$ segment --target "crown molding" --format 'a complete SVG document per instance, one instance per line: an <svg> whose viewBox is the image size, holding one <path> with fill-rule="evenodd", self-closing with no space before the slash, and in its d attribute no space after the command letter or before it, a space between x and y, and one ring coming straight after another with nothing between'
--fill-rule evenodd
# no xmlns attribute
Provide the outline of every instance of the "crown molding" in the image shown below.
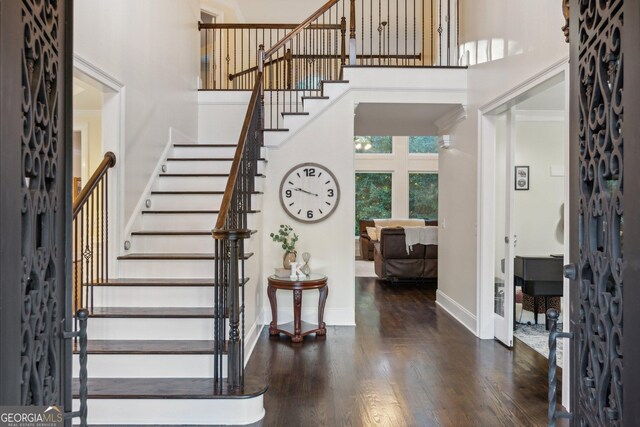
<svg viewBox="0 0 640 427"><path fill-rule="evenodd" d="M467 118L467 107L464 105L457 105L456 108L442 116L434 122L438 130L438 135L445 135L453 133L457 125L463 121Z"/></svg>

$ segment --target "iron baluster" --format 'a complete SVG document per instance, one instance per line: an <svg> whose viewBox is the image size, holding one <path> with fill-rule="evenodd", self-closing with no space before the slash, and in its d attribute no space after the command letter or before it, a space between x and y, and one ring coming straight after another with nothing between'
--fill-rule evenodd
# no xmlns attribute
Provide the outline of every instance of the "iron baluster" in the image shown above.
<svg viewBox="0 0 640 427"><path fill-rule="evenodd" d="M548 372L548 423L549 427L555 427L557 419L562 418L572 419L572 414L557 409L557 338L573 338L573 334L566 332L558 332L557 329L559 314L556 309L549 309L546 314L546 321L549 328L549 357L548 361L549 365Z"/></svg>
<svg viewBox="0 0 640 427"><path fill-rule="evenodd" d="M64 339L70 339L79 340L79 393L80 407L78 411L65 413L64 415L65 419L80 418L80 426L87 427L87 421L88 407L87 403L88 397L88 380L87 361L88 357L87 344L87 323L89 315L89 311L83 308L76 311L75 319L79 324L79 331L64 331L62 335Z"/></svg>

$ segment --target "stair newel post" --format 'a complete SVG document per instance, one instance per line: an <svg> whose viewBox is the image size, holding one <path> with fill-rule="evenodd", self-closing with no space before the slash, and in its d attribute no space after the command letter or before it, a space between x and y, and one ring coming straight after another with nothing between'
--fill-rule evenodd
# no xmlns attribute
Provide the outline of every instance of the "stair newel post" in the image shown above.
<svg viewBox="0 0 640 427"><path fill-rule="evenodd" d="M349 65L356 65L356 53L357 55L356 48L356 0L350 0L350 29L349 52Z"/></svg>

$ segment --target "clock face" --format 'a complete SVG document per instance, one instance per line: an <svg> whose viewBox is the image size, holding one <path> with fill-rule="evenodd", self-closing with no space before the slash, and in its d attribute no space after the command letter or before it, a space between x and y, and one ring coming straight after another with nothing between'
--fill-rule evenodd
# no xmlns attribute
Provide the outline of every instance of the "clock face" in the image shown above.
<svg viewBox="0 0 640 427"><path fill-rule="evenodd" d="M340 192L338 183L334 175L324 166L314 163L304 163L294 167L284 176L280 186L280 201L285 211L293 218L302 222L311 223L323 220L333 213L339 202Z"/></svg>

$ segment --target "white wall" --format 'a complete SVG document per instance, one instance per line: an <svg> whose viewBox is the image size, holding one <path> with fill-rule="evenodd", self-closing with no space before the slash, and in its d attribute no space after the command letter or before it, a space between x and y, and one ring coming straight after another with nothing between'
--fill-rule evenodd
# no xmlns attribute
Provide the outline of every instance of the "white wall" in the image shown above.
<svg viewBox="0 0 640 427"><path fill-rule="evenodd" d="M82 0L75 3L74 36L74 53L122 82L125 87L124 153L118 153L118 167L124 167L123 202L125 224L131 215L169 139L169 127L174 128L189 136L197 137L197 98L196 87L199 70L198 48L200 38L197 30L200 8L199 0L109 0Z"/></svg>
<svg viewBox="0 0 640 427"><path fill-rule="evenodd" d="M564 146L564 121L518 121L516 123L516 144L515 159L516 165L529 166L530 179L528 191L515 191L515 211L517 243L516 248L516 255L547 255L564 253L563 236L564 228L558 226L562 219L561 212L564 199ZM561 175L551 173L551 166L557 167Z"/></svg>
<svg viewBox="0 0 640 427"><path fill-rule="evenodd" d="M462 0L461 5L461 43L469 43L465 46L485 46L481 50L486 53L489 45L493 47L490 54L468 69L468 102L467 119L458 126L453 136L452 148L440 151L439 166L439 220L441 224L439 238L439 291L462 308L472 317L477 315L477 212L478 190L477 186L478 130L478 111L481 107L516 87L537 74L568 56L568 48L560 28L564 22L560 3L554 0Z"/></svg>
<svg viewBox="0 0 640 427"><path fill-rule="evenodd" d="M265 184L263 228L263 248L262 255L265 275L272 274L275 267L282 267L283 252L279 245L271 241L269 234L276 231L281 224L289 224L300 237L297 246L299 257L304 251L311 254L310 266L313 272L325 274L328 278L329 290L324 319L327 324L351 325L355 323L355 299L354 295L355 273L354 269L355 249L353 243L353 219L355 215L355 193L353 140L354 136L354 100L348 94L288 141L275 148L270 149ZM339 205L330 217L320 223L304 224L291 219L282 209L278 198L280 182L285 173L294 166L304 162L314 162L324 165L334 173L339 184L341 193ZM310 322L317 322L318 291L303 292L302 318ZM292 320L292 293L280 291L278 295L279 323ZM270 309L265 298L265 312L270 320Z"/></svg>

